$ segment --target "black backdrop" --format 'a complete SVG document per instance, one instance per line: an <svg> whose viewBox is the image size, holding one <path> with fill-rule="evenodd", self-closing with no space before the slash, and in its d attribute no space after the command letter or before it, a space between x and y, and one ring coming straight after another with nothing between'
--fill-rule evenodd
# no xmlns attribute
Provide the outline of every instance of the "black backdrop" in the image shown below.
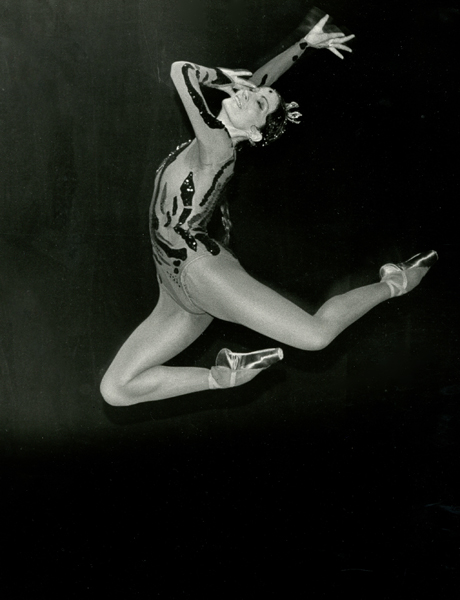
<svg viewBox="0 0 460 600"><path fill-rule="evenodd" d="M0 0L1 63L0 382L5 523L12 556L29 576L5 582L6 597L55 582L62 573L65 597L82 598L115 585L137 595L147 580L171 598L193 590L192 570L203 586L239 584L241 598L283 585L287 596L305 578L321 573L324 595L364 585L365 597L393 597L386 573L399 585L426 584L422 572L438 584L458 575L458 498L455 482L459 430L458 393L457 158L459 86L455 44L460 14L455 2L333 0L320 6L345 31L357 34L343 62L326 50L300 60L276 85L286 99L299 101L304 119L271 148L241 152L240 170L227 190L234 227L233 244L243 265L254 275L311 310L331 295L376 279L379 265L434 247L442 259L419 289L396 302L380 306L319 355L286 349L286 360L247 386L221 394L207 393L122 410L105 406L98 392L100 378L120 344L154 306L157 291L148 240L147 215L155 168L164 156L192 133L169 80L169 64L181 58L205 65L254 68L282 42L287 43L313 4L300 0ZM243 351L273 344L268 339L228 324L214 323L196 344L171 364L209 365L222 344ZM438 541L430 551L430 535Z"/></svg>

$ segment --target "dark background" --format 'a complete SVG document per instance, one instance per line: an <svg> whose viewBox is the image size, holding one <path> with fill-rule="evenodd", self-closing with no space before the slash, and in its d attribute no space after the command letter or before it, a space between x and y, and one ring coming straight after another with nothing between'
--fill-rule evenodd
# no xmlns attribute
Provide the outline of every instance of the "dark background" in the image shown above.
<svg viewBox="0 0 460 600"><path fill-rule="evenodd" d="M344 31L357 34L344 61L323 50L304 57L276 85L286 99L299 101L304 120L270 148L241 152L239 170L228 189L234 226L233 244L243 265L257 277L312 311L333 294L377 280L379 266L434 247L441 258L420 287L407 296L379 306L319 354L285 348L285 360L244 387L222 392L208 392L125 409L105 406L98 390L100 379L121 343L154 306L158 290L148 240L147 215L156 165L192 133L169 80L170 62L183 59L210 66L256 68L277 44L300 38L298 27L313 4L301 0L0 0L1 145L0 298L1 539L8 558L1 563L0 588L3 598L32 598L45 591L49 597L188 597L336 597L349 591L357 598L420 598L431 588L438 598L457 598L460 558L458 310L459 299L457 195L459 74L456 57L460 10L455 2L330 0L320 5ZM221 346L246 351L273 345L272 341L235 325L214 322L201 338L171 364L210 366Z"/></svg>

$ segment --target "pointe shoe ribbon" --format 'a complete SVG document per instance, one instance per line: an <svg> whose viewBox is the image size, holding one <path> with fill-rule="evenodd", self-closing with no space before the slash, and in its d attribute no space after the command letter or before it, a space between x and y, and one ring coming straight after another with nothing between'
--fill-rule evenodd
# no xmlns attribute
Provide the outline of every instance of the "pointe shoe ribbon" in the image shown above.
<svg viewBox="0 0 460 600"><path fill-rule="evenodd" d="M260 369L267 368L278 361L283 359L283 352L281 348L273 348L247 353L239 353L233 352L226 348L220 350L216 358L216 366L222 366L230 368L231 370L246 369Z"/></svg>
<svg viewBox="0 0 460 600"><path fill-rule="evenodd" d="M417 254L406 261L394 264L392 263L387 263L381 267L380 272L381 281L386 283L390 287L391 297L399 296L405 293L407 288L407 278L405 271L414 268L430 268L438 259L438 255L436 251L433 250ZM397 273L402 276L402 282L398 282L397 280L391 278Z"/></svg>
<svg viewBox="0 0 460 600"><path fill-rule="evenodd" d="M210 388L233 387L250 380L263 370L283 359L283 352L281 348L273 348L256 351L248 353L237 353L225 348L220 350L216 358L216 365L210 370L209 379ZM221 379L225 379L225 385L221 385ZM224 377L219 377L220 373Z"/></svg>
<svg viewBox="0 0 460 600"><path fill-rule="evenodd" d="M390 289L391 297L400 296L406 292L407 288L407 276L404 270L400 269L397 265L389 263L383 266L380 271L380 274L385 273L381 278L381 282L386 283ZM398 278L396 279L394 274L398 274ZM401 278L401 281L396 280Z"/></svg>

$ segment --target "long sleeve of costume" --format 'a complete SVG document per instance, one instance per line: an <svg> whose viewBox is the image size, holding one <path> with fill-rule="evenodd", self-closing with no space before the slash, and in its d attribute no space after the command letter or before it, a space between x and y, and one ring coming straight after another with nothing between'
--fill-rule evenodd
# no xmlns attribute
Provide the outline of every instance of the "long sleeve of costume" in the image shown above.
<svg viewBox="0 0 460 600"><path fill-rule="evenodd" d="M298 60L309 46L303 37L301 40L270 60L253 74L250 80L258 86L266 86L270 87L276 81Z"/></svg>
<svg viewBox="0 0 460 600"><path fill-rule="evenodd" d="M231 82L219 68L208 68L188 62L174 62L171 68L171 77L190 120L199 145L201 159L203 163L207 163L210 156L214 158L229 156L232 147L230 138L222 122L217 119L210 111L202 94L200 86L217 87Z"/></svg>

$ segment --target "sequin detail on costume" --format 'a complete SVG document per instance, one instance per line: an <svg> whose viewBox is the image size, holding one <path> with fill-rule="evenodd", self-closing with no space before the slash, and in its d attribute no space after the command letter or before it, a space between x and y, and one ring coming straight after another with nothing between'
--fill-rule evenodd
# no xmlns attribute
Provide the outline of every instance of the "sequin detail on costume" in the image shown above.
<svg viewBox="0 0 460 600"><path fill-rule="evenodd" d="M195 239L191 234L189 230L186 230L176 225L174 228L174 230L185 242L189 248L196 252L197 248L197 243Z"/></svg>
<svg viewBox="0 0 460 600"><path fill-rule="evenodd" d="M180 144L176 147L174 151L170 152L166 158L162 162L156 171L157 177L161 170L163 173L166 169L187 146L191 144L193 140L191 139L187 141Z"/></svg>
<svg viewBox="0 0 460 600"><path fill-rule="evenodd" d="M182 68L183 77L189 94L193 102L197 108L205 124L212 129L225 129L224 124L213 115L209 111L202 96L198 93L191 82L188 72L195 69L191 64L185 64Z"/></svg>
<svg viewBox="0 0 460 600"><path fill-rule="evenodd" d="M204 196L202 201L200 202L199 206L205 206L214 191L216 187L218 182L226 168L234 162L234 159L232 158L224 164L221 168L216 174L214 178L211 186Z"/></svg>
<svg viewBox="0 0 460 600"><path fill-rule="evenodd" d="M205 247L208 252L213 255L218 255L220 252L220 248L218 244L205 233L197 233L195 236Z"/></svg>
<svg viewBox="0 0 460 600"><path fill-rule="evenodd" d="M174 231L179 235L180 235L185 242L192 250L196 251L197 247L197 242L191 234L189 230L183 228L183 226L192 212L192 203L195 192L195 188L193 178L193 173L191 171L180 187L181 198L184 208L178 222L174 227Z"/></svg>
<svg viewBox="0 0 460 600"><path fill-rule="evenodd" d="M155 242L159 247L169 258L174 259L178 259L182 261L186 260L187 256L187 252L185 248L177 249L172 248L167 244L159 239L158 234L156 234Z"/></svg>
<svg viewBox="0 0 460 600"><path fill-rule="evenodd" d="M160 190L163 190L162 199L164 205L167 182L163 188L161 183L164 172L167 168L187 146L191 144L192 140L191 139L177 146L175 150L170 153L162 162L156 172L156 177L158 180L155 193L151 204L152 208L156 206ZM154 231L156 232L159 227L159 220L153 209L150 213L150 232L152 237Z"/></svg>
<svg viewBox="0 0 460 600"><path fill-rule="evenodd" d="M193 178L193 172L190 172L188 176L184 181L180 188L181 196L184 206L191 206L192 204L193 197L195 193L195 188Z"/></svg>

